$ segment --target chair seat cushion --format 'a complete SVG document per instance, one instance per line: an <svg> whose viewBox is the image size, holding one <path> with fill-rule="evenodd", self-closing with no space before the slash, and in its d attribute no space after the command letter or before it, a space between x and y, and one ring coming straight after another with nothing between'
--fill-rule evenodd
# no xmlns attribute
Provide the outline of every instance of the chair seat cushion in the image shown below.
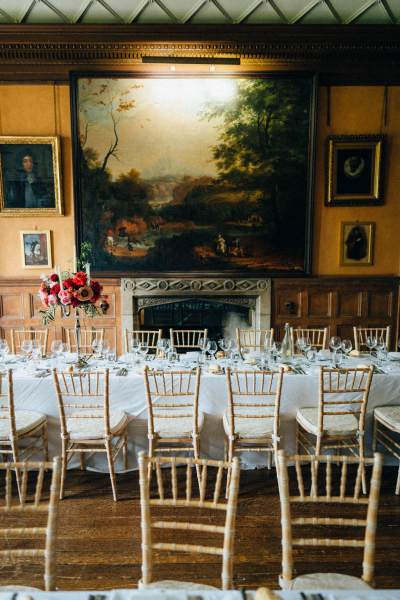
<svg viewBox="0 0 400 600"><path fill-rule="evenodd" d="M34 412L33 411L17 410L15 413L15 419L17 432L18 436L26 435L40 425L46 423L46 416L40 413ZM8 419L0 419L0 439L4 440L9 438L10 434L9 421Z"/></svg>
<svg viewBox="0 0 400 600"><path fill-rule="evenodd" d="M104 420L102 416L99 418L72 418L67 419L67 427L69 434L70 440L88 439L88 440L104 438L105 434ZM115 412L110 412L110 430L113 435L117 435L126 426L128 419L127 414L121 411L117 411Z"/></svg>
<svg viewBox="0 0 400 600"><path fill-rule="evenodd" d="M400 433L400 406L383 406L375 408L374 413L375 417L387 427L395 432Z"/></svg>
<svg viewBox="0 0 400 600"><path fill-rule="evenodd" d="M287 583L281 580L281 587L288 590L322 590L326 589L345 590L371 590L370 586L361 579L359 578L347 575L334 573L313 573L300 576Z"/></svg>
<svg viewBox="0 0 400 600"><path fill-rule="evenodd" d="M348 414L344 415L340 415L324 416L323 424L324 426L324 433L331 436L344 435L354 435L358 429L358 419L352 414ZM297 422L308 432L317 436L318 430L318 408L309 408L305 407L298 410L296 417Z"/></svg>
<svg viewBox="0 0 400 600"><path fill-rule="evenodd" d="M236 415L234 420L235 434L240 438L244 438L248 439L255 438L272 438L273 433L274 419L272 418L241 418ZM226 412L223 416L223 424L226 435L230 436L229 417Z"/></svg>
<svg viewBox="0 0 400 600"><path fill-rule="evenodd" d="M191 590L206 591L208 590L217 592L218 588L209 585L203 584L198 584L190 582L179 581L171 580L161 580L145 585L139 580L139 589L168 590L179 589L183 590L186 589Z"/></svg>
<svg viewBox="0 0 400 600"><path fill-rule="evenodd" d="M193 417L170 417L158 418L154 415L154 431L162 438L177 438L190 437L193 432ZM204 414L199 410L198 417L198 430L201 431L204 423Z"/></svg>

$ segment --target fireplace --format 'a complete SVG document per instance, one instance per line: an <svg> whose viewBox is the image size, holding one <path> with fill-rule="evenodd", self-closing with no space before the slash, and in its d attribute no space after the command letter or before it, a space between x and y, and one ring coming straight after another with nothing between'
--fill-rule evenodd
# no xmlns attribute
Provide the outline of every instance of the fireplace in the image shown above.
<svg viewBox="0 0 400 600"><path fill-rule="evenodd" d="M232 335L235 326L262 328L270 327L271 306L270 297L270 280L251 278L207 278L184 277L180 278L124 278L121 282L122 329L163 329L164 335L168 335L168 327L187 328L201 328L208 327L210 337L215 339L221 335L226 327L230 328L227 334Z"/></svg>

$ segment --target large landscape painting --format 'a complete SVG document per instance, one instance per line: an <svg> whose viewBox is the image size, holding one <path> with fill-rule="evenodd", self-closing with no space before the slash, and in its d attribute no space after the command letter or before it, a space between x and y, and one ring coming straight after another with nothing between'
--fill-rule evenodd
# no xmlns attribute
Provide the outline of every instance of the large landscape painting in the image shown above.
<svg viewBox="0 0 400 600"><path fill-rule="evenodd" d="M259 273L303 273L308 271L310 215L314 80L310 76L234 77L123 77L104 75L100 76L78 76L73 79L75 102L75 157L79 240L92 242L95 266L98 270L126 270L144 272L235 272L249 275Z"/></svg>

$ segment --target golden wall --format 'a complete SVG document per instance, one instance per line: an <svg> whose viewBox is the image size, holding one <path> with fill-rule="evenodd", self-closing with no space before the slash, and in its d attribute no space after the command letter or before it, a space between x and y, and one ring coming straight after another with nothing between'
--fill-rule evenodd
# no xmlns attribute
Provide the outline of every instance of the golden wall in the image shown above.
<svg viewBox="0 0 400 600"><path fill-rule="evenodd" d="M400 263L400 202L399 193L400 171L400 87L390 87L388 91L387 125L382 127L382 118L384 91L383 87L352 86L348 87L332 87L330 91L331 123L327 125L327 88L321 88L319 95L315 192L314 206L313 275L391 275L399 273ZM53 264L70 265L72 261L74 233L71 126L68 84L44 84L4 84L0 86L0 135L59 135L61 139L61 165L64 217L50 217L0 218L0 278L31 278L40 272L22 268L19 231L23 230L48 229L52 230L53 248ZM375 207L324 207L325 183L325 140L329 134L364 134L381 132L387 136L387 149L385 161L385 205ZM349 220L372 221L376 223L375 263L369 267L339 267L339 252L340 222Z"/></svg>

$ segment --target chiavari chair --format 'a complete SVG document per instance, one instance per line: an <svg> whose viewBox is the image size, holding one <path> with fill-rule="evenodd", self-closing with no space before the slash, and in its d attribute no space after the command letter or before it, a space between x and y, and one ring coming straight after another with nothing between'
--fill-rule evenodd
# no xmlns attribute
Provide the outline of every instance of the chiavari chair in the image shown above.
<svg viewBox="0 0 400 600"><path fill-rule="evenodd" d="M125 329L125 351L129 352L131 347L131 343L133 338L137 338L141 344L145 343L151 351L152 350L157 351L157 345L158 341L162 338L162 329L156 330L131 330Z"/></svg>
<svg viewBox="0 0 400 600"><path fill-rule="evenodd" d="M392 405L390 406L382 406L375 408L374 413L373 448L374 452L379 444L395 458L399 461L398 474L395 489L395 494L400 495L400 437L400 406Z"/></svg>
<svg viewBox="0 0 400 600"><path fill-rule="evenodd" d="M326 327L324 328L291 328L291 335L292 339L293 347L296 347L296 343L298 338L305 337L309 338L312 346L318 349L323 350L328 349L328 328Z"/></svg>
<svg viewBox="0 0 400 600"><path fill-rule="evenodd" d="M84 354L93 354L95 351L95 344L98 345L102 343L104 339L104 328L82 328L80 331L80 352ZM77 352L77 345L76 328L65 328L66 342L70 352Z"/></svg>
<svg viewBox="0 0 400 600"><path fill-rule="evenodd" d="M5 485L5 498L0 504L0 533L2 542L0 544L0 556L3 568L8 561L15 565L19 559L35 559L39 558L44 560L44 583L45 591L55 590L56 574L56 549L58 505L61 469L59 456L51 462L20 462L0 463L0 472L4 475ZM13 471L19 472L21 483L20 495L16 497L12 494L12 483ZM0 587L0 592L11 591L37 591L37 588L9 585ZM45 471L51 471L51 484L48 500L45 496L44 489ZM32 481L34 477L35 483L32 494L28 490L32 489ZM37 526L45 521L45 526ZM13 519L9 525L8 520ZM12 526L13 521L17 526Z"/></svg>
<svg viewBox="0 0 400 600"><path fill-rule="evenodd" d="M226 373L228 396L228 408L223 417L223 424L226 436L225 455L226 460L232 461L235 453L246 452L266 452L268 457L268 467L271 467L271 457L276 454L279 444L279 430L280 404L283 374L283 367L276 371L260 371L232 370L227 368Z"/></svg>
<svg viewBox="0 0 400 600"><path fill-rule="evenodd" d="M236 328L236 339L239 350L247 349L251 351L262 351L267 340L270 345L273 343L274 333L274 328L266 329L240 328Z"/></svg>
<svg viewBox="0 0 400 600"><path fill-rule="evenodd" d="M156 453L168 452L173 453L184 450L193 452L195 459L200 457L200 435L204 420L204 415L199 409L199 399L201 371L198 367L195 371L189 370L172 371L156 370L150 370L147 365L144 370L144 376L148 413L148 453L150 458L154 457Z"/></svg>
<svg viewBox="0 0 400 600"><path fill-rule="evenodd" d="M58 402L61 426L62 456L62 467L60 493L60 499L63 499L65 477L68 463L74 455L79 454L81 470L85 467L85 455L105 453L107 457L112 489L113 499L117 501L117 495L114 463L121 449L123 454L124 468L127 469L127 433L128 419L126 414L122 411L111 411L109 404L109 374L108 369L101 371L68 371L59 373L54 369L53 374Z"/></svg>
<svg viewBox="0 0 400 600"><path fill-rule="evenodd" d="M368 349L367 342L367 337L374 337L377 339L383 338L386 348L389 349L390 341L390 326L386 327L353 327L354 337L354 349L357 351L365 350Z"/></svg>
<svg viewBox="0 0 400 600"><path fill-rule="evenodd" d="M369 589L373 582L377 517L383 459L381 454L376 453L372 459L360 459L355 457L330 455L298 456L286 456L285 451L279 450L277 461L277 470L281 510L282 538L282 573L280 577L280 584L283 589L301 590L324 589ZM294 577L294 567L293 554L295 548L307 549L316 547L329 548L349 548L362 550L363 554L361 578L339 573L313 573ZM367 465L372 467L368 496L361 495L361 481ZM322 527L336 530L342 536L321 537ZM352 538L346 531L356 532ZM294 467L289 473L289 465L294 463Z"/></svg>
<svg viewBox="0 0 400 600"><path fill-rule="evenodd" d="M233 567L235 527L240 471L238 459L234 459L232 463L202 459L167 457L150 458L141 453L139 458L141 515L142 545L142 580L138 583L142 587L164 588L215 589L212 586L167 580L161 581L153 581L153 552L171 552L212 555L222 557L222 590L233 589ZM223 536L220 545L204 545L204 533ZM150 474L152 466L156 474L156 488L155 497L151 498ZM224 517L224 525L210 523L211 511ZM226 501L224 491L225 484L224 479L228 477L230 471L230 483ZM177 532L188 538L189 543L177 543ZM199 485L193 474L193 466L201 473ZM153 538L162 531L162 541L157 541ZM204 508L210 516L204 523ZM199 543L194 543L196 536L200 536ZM186 487L181 486L180 475ZM160 515L156 514L157 509L161 511ZM171 541L163 541L168 537Z"/></svg>
<svg viewBox="0 0 400 600"><path fill-rule="evenodd" d="M207 339L208 333L208 329L198 329L186 330L176 329L170 328L170 343L171 347L175 350L184 349L194 349L198 350L202 346L202 341Z"/></svg>
<svg viewBox="0 0 400 600"><path fill-rule="evenodd" d="M320 454L325 450L346 451L362 459L364 455L365 416L373 373L373 366L362 368L333 369L321 366L319 380L319 402L318 407L303 407L298 410L296 415L297 435L297 452L301 450L308 454ZM363 472L362 482L365 493L365 475Z"/></svg>
<svg viewBox="0 0 400 600"><path fill-rule="evenodd" d="M17 354L21 352L21 345L24 340L28 340L37 342L40 344L42 352L42 356L45 357L48 351L48 328L44 329L11 329L11 350L13 354Z"/></svg>
<svg viewBox="0 0 400 600"><path fill-rule="evenodd" d="M12 370L8 370L6 374L0 373L0 457L6 458L10 457L13 462L17 462L26 461L34 455L38 453L43 454L44 460L48 461L48 446L47 419L45 415L37 412L25 410L15 410L15 405L13 381L13 375ZM17 472L17 481L18 489L20 489L20 479Z"/></svg>

